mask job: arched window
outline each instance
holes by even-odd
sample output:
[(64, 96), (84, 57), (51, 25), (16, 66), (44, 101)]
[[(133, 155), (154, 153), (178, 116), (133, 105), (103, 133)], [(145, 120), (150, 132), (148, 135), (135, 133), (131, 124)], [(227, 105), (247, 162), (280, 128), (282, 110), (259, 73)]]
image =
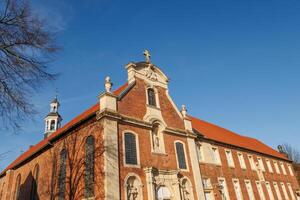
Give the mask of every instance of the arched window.
[(54, 130), (55, 128), (55, 120), (51, 120), (50, 126), (50, 130)]
[(63, 149), (60, 154), (60, 165), (58, 181), (58, 187), (59, 192), (58, 197), (59, 200), (64, 200), (65, 198), (66, 182), (66, 168), (67, 154), (67, 150), (65, 149)]
[(176, 148), (176, 152), (178, 164), (178, 167), (181, 169), (187, 169), (186, 158), (185, 159), (184, 145), (180, 142), (176, 142), (175, 144)]
[(160, 186), (157, 191), (157, 199), (160, 200), (171, 200), (171, 193), (168, 187), (164, 186)]
[(156, 106), (156, 102), (155, 93), (154, 89), (150, 88), (148, 90), (147, 88), (148, 100), (148, 104), (152, 106)]
[(136, 140), (136, 136), (132, 133), (126, 133), (124, 134), (125, 152), (125, 163), (128, 164), (133, 165), (137, 165), (137, 153)]
[(15, 198), (15, 200), (19, 200), (20, 198), (20, 187), (21, 179), (21, 175), (19, 174), (16, 179), (15, 194), (14, 200)]
[(37, 164), (34, 169), (33, 173), (33, 177), (31, 187), (30, 199), (32, 200), (36, 200), (40, 199), (38, 197), (38, 186), (39, 170), (39, 165)]
[(85, 185), (85, 198), (89, 198), (94, 196), (94, 165), (95, 147), (95, 140), (93, 136), (88, 136), (86, 140), (85, 147), (85, 179), (84, 177)]

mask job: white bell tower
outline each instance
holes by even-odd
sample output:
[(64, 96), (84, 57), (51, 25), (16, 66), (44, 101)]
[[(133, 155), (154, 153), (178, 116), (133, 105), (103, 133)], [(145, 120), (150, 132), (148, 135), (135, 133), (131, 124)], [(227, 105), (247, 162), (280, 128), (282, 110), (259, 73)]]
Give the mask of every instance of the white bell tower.
[(58, 109), (60, 105), (58, 101), (57, 97), (55, 97), (50, 104), (50, 110), (49, 114), (45, 117), (45, 131), (44, 136), (45, 138), (52, 134), (54, 132), (59, 128), (60, 128), (62, 119), (59, 113), (58, 114)]

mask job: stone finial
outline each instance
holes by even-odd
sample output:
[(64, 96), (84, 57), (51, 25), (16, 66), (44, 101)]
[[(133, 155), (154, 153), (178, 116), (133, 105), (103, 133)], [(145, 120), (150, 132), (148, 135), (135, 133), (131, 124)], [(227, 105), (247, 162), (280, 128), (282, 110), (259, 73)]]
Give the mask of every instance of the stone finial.
[(109, 76), (108, 75), (105, 79), (105, 88), (106, 92), (111, 93), (111, 89), (113, 84), (112, 85), (111, 80)]
[(182, 112), (183, 117), (186, 117), (187, 115), (187, 109), (185, 105), (182, 105), (181, 114)]
[(150, 59), (151, 56), (149, 51), (147, 50), (146, 49), (143, 53), (143, 54), (145, 57), (146, 62), (149, 63), (151, 62)]

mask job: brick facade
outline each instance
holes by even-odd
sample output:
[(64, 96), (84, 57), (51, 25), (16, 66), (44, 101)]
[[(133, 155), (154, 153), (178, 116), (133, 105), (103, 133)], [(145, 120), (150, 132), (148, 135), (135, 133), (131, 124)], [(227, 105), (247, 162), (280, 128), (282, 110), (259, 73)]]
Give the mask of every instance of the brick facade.
[[(207, 191), (211, 192), (211, 196), (205, 197), (217, 200), (222, 198), (221, 192), (227, 189), (230, 199), (237, 199), (233, 179), (239, 180), (242, 195), (244, 200), (250, 199), (244, 181), (248, 179), (251, 183), (255, 200), (260, 198), (256, 183), (261, 185), (265, 199), (270, 199), (265, 183), (271, 183), (271, 190), (276, 200), (278, 198), (273, 183), (278, 183), (281, 196), (284, 200), (286, 195), (292, 200), (296, 198), (296, 193), (299, 189), (299, 185), (296, 179), (296, 171), (290, 172), (289, 167), (292, 163), (277, 152), (262, 144), (263, 148), (255, 150), (241, 145), (235, 145), (210, 138), (210, 135), (205, 133), (206, 128), (201, 125), (202, 131), (189, 118), (182, 114), (174, 104), (168, 94), (168, 81), (164, 74), (154, 65), (142, 62), (127, 64), (128, 76), (128, 83), (114, 93), (110, 93), (109, 89), (99, 97), (102, 105), (97, 104), (48, 137), (40, 143), (28, 150), (2, 172), (0, 182), (0, 199), (9, 200), (14, 199), (19, 192), (19, 199), (31, 199), (33, 184), (37, 185), (38, 199), (59, 199), (60, 171), (61, 167), (60, 156), (61, 149), (66, 149), (68, 153), (66, 165), (65, 190), (64, 199), (105, 199), (110, 200), (121, 199), (127, 200), (156, 199), (161, 195), (170, 195), (171, 200), (203, 199)], [(85, 165), (86, 161), (85, 141), (88, 136), (95, 137), (93, 197), (86, 198)], [(134, 135), (137, 144), (136, 149), (137, 163), (133, 165), (126, 164), (125, 153), (124, 133), (130, 133)], [(159, 105), (155, 106), (148, 105), (147, 98), (147, 91), (149, 87), (153, 88)], [(247, 155), (252, 155), (255, 163), (258, 163), (258, 157), (262, 159), (265, 170), (263, 171), (258, 167), (252, 169)], [(212, 147), (217, 149), (221, 162), (217, 164), (212, 161)], [(184, 158), (177, 155), (176, 142), (182, 144)], [(225, 152), (230, 150), (232, 155), (234, 167), (230, 167)], [(241, 169), (238, 153), (243, 155), (246, 167), (245, 169)], [(158, 135), (154, 135), (154, 123), (158, 123), (162, 129)], [(185, 158), (187, 168), (179, 169), (179, 163)], [(39, 178), (34, 177), (34, 168), (39, 165)], [(221, 188), (219, 178), (224, 178), (227, 188)], [(279, 164), (280, 175), (275, 171), (274, 160)], [(201, 184), (205, 180), (209, 180), (211, 186), (207, 188)], [(269, 172), (266, 159), (271, 162), (273, 173)], [(22, 177), (19, 190), (16, 183), (18, 176)], [(287, 173), (284, 174), (281, 167), (281, 161)], [(281, 187), (282, 182), (285, 186), (287, 195)], [(200, 145), (207, 146), (203, 153)], [(193, 125), (193, 129), (189, 128), (189, 124)], [(292, 194), (289, 189), (289, 185), (292, 189)], [(114, 140), (113, 133), (117, 136)], [(200, 153), (203, 158), (199, 158)]]

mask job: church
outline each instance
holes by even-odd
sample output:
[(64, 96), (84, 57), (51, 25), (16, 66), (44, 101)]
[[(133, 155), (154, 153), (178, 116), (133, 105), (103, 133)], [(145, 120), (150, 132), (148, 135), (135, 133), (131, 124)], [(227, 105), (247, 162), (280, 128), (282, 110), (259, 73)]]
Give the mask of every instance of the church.
[(278, 151), (253, 138), (240, 135), (229, 130), (190, 115), (183, 104), (179, 109), (169, 93), (169, 79), (161, 69), (150, 61), (150, 52), (144, 50), (145, 61), (139, 62), (130, 62), (125, 66), (128, 76), (127, 82), (118, 88), (112, 88), (112, 79), (108, 76), (104, 81), (104, 87), (98, 89), (103, 91), (94, 105), (62, 126), (62, 117), (59, 113), (59, 99), (55, 98), (50, 104), (50, 112), (45, 118), (45, 130), (42, 141), (30, 147), (0, 173), (0, 200), (7, 200), (110, 200), (300, 200), (300, 187), (297, 181), (292, 161), (282, 151)]

